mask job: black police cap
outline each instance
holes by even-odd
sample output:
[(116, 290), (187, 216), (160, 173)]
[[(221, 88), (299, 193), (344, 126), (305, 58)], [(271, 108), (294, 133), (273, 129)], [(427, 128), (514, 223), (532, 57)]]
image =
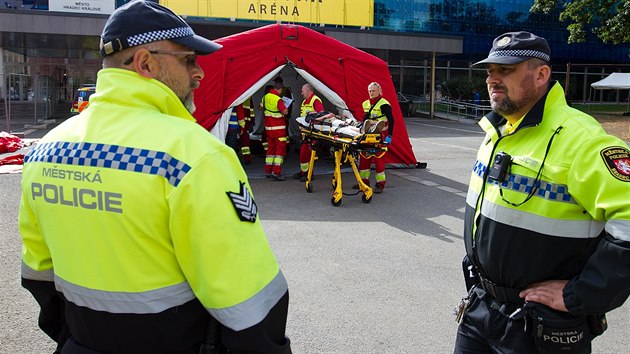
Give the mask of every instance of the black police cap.
[(127, 48), (157, 41), (166, 40), (172, 41), (192, 49), (198, 54), (203, 55), (209, 54), (223, 47), (212, 41), (195, 34), (191, 27), (179, 16), (166, 7), (152, 1), (134, 0), (120, 7), (113, 12), (106, 23), (101, 36), (100, 53), (102, 57), (109, 55)]
[(537, 58), (550, 63), (550, 48), (546, 40), (531, 33), (523, 31), (517, 32), (509, 32), (501, 35), (494, 39), (492, 47), (487, 58), (472, 65), (473, 66), (484, 64), (499, 64), (510, 65), (517, 64), (532, 58)]

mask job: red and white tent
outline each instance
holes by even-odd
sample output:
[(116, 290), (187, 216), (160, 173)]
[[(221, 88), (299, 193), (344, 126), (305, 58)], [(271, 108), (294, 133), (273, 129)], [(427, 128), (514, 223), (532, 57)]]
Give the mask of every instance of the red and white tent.
[[(198, 57), (198, 62), (206, 74), (200, 86), (195, 92), (195, 101), (197, 109), (194, 115), (200, 124), (222, 140), (225, 136), (229, 116), (233, 107), (243, 102), (272, 81), (275, 76), (286, 66), (290, 66), (307, 82), (313, 85), (318, 95), (326, 99), (341, 111), (359, 119), (363, 118), (362, 102), (368, 98), (367, 87), (371, 82), (376, 81), (382, 86), (384, 98), (391, 103), (395, 120), (392, 144), (384, 158), (389, 167), (416, 167), (417, 163), (410, 142), (387, 64), (379, 58), (303, 26), (273, 24), (215, 40), (224, 47), (211, 55)], [(300, 97), (295, 97), (298, 107), (301, 101)]]

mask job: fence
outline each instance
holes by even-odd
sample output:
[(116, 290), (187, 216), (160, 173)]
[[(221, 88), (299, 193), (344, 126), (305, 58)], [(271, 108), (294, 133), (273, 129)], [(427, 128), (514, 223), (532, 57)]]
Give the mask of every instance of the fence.
[[(492, 110), (488, 102), (482, 102), (482, 104), (477, 104), (460, 100), (455, 100), (445, 97), (439, 97), (435, 99), (434, 114), (437, 118), (441, 118), (457, 120), (464, 119), (473, 119), (478, 120)], [(399, 102), (404, 115), (409, 117), (420, 116), (430, 116), (430, 100), (426, 97), (416, 96), (400, 93), (398, 93)]]

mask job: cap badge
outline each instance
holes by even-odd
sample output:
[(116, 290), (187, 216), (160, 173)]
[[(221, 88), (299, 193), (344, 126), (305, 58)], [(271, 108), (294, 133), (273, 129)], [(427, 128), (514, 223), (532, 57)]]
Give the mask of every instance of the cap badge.
[(511, 40), (510, 37), (507, 36), (502, 38), (495, 44), (499, 47), (503, 47), (509, 44)]

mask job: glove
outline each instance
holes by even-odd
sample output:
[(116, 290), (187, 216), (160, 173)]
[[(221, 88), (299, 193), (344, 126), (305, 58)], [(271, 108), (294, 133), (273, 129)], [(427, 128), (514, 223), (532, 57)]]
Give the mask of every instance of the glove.
[(391, 144), (392, 139), (391, 135), (388, 135), (384, 140), (384, 144), (388, 145)]

